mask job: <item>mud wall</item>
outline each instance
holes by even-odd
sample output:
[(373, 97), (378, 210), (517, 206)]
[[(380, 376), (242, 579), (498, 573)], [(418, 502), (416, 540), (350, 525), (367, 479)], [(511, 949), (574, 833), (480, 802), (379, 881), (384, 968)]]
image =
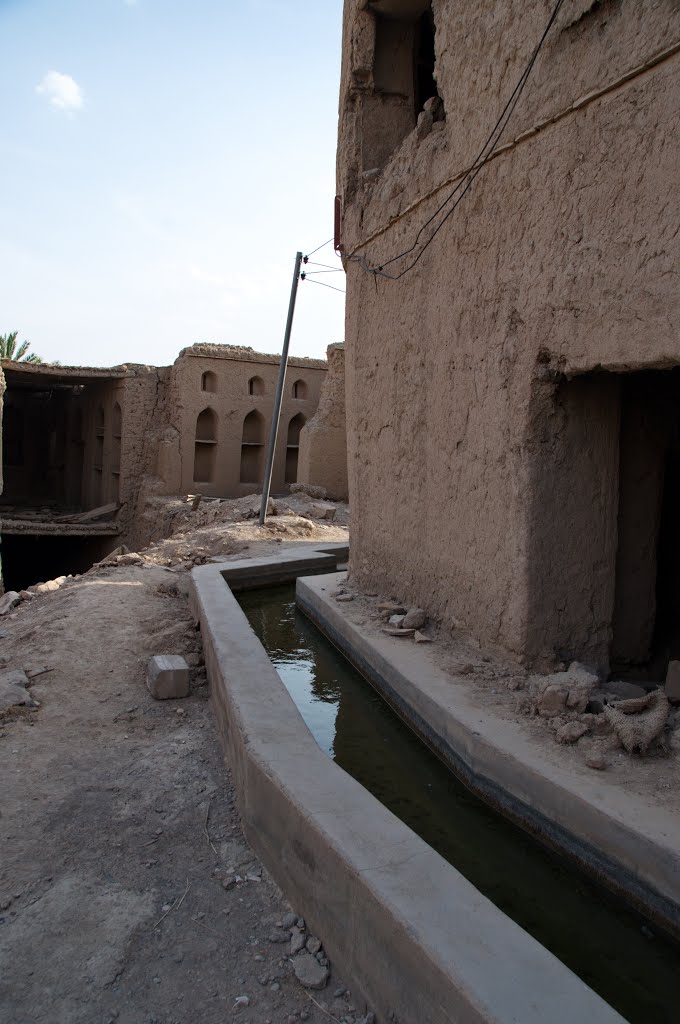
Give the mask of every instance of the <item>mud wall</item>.
[[(680, 94), (680, 6), (670, 0), (617, 0), (567, 3), (543, 50), (499, 150), (415, 266), (396, 281), (365, 272), (412, 246), (417, 232), (473, 162), (543, 32), (552, 4), (539, 0), (522, 5), (451, 5), (434, 0), (437, 87), (446, 119), (421, 121), (376, 169), (369, 139), (376, 97), (374, 74), (377, 23), (368, 5), (345, 2), (338, 163), (347, 275), (346, 349), (349, 481), (353, 515), (351, 570), (358, 580), (424, 606), (451, 624), (461, 620), (485, 641), (495, 641), (531, 659), (584, 654), (605, 666), (611, 637), (617, 540), (616, 401), (607, 396), (601, 415), (585, 394), (561, 407), (560, 382), (599, 367), (618, 372), (680, 364), (679, 295), (673, 276), (680, 252), (674, 209), (679, 148), (675, 120)], [(587, 462), (587, 491), (598, 498), (590, 517), (564, 513), (549, 538), (555, 504), (544, 505), (551, 461), (559, 448), (562, 470), (555, 482), (580, 487), (579, 467)], [(398, 274), (411, 262), (407, 256), (388, 266)], [(567, 615), (562, 597), (577, 578)]]
[[(252, 493), (261, 486), (279, 365), (278, 357), (255, 353), (252, 349), (223, 346), (198, 345), (183, 351), (171, 370), (166, 401), (168, 418), (160, 443), (157, 474), (162, 477), (169, 493), (197, 493), (226, 497)], [(290, 359), (287, 371), (272, 479), (272, 493), (281, 493), (296, 479), (300, 429), (315, 414), (327, 365), (321, 360)]]
[(348, 500), (346, 419), (345, 408), (345, 358), (343, 345), (330, 345), (327, 350), (328, 371), (321, 393), (317, 410), (312, 419), (305, 425), (300, 438), (298, 477), (301, 482), (324, 487), (328, 497), (337, 500)]

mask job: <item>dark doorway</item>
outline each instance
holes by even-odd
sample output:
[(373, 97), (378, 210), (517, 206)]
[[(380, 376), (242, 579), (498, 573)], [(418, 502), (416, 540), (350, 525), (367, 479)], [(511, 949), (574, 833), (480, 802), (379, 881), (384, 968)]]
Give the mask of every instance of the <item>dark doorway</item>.
[(5, 535), (1, 539), (0, 552), (4, 585), (6, 591), (12, 590), (19, 591), (32, 585), (66, 575), (83, 573), (120, 543), (115, 536), (105, 536), (85, 537), (81, 536)]

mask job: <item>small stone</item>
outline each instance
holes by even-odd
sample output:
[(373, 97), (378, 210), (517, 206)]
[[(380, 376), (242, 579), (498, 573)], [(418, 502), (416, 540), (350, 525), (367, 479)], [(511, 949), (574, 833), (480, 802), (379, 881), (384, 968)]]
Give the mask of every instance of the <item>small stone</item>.
[(411, 608), (406, 614), (402, 624), (404, 628), (412, 628), (418, 630), (422, 628), (426, 621), (426, 614), (424, 610), (420, 608)]
[(383, 602), (376, 605), (379, 612), (387, 612), (391, 615), (396, 614), (406, 614), (406, 608), (402, 605), (395, 602)]
[(304, 1021), (309, 1020), (310, 1016), (310, 1012), (308, 1010), (304, 1009), (300, 1011), (299, 1015), (300, 1019)]
[(56, 580), (50, 580), (33, 586), (27, 589), (31, 590), (36, 594), (41, 595), (57, 591), (60, 587), (60, 583)]
[(270, 991), (277, 992), (280, 990), (280, 985), (278, 982), (274, 981), (269, 985)]
[(305, 930), (306, 926), (304, 918), (301, 917), (297, 919), (297, 927), (301, 930)]
[(338, 594), (335, 599), (337, 603), (347, 603), (353, 601), (354, 599), (353, 595), (349, 594)]
[(236, 878), (234, 876), (227, 878), (223, 879), (222, 884), (223, 889), (227, 891), (233, 890), (237, 886)]
[(15, 591), (7, 591), (0, 600), (0, 615), (4, 615), (20, 603), (21, 599), (19, 593)]
[(414, 629), (409, 629), (411, 630), (400, 628), (386, 627), (381, 631), (389, 636), (402, 637), (400, 638), (411, 637), (414, 635), (415, 631)]
[(333, 992), (334, 997), (339, 999), (345, 996), (347, 990), (343, 987), (339, 987)]
[(160, 700), (182, 698), (189, 695), (189, 668), (184, 658), (176, 655), (159, 655), (151, 658), (147, 666), (146, 680), (149, 691), (154, 698)]
[(11, 670), (11, 671), (0, 674), (0, 712), (7, 711), (10, 707), (21, 706), (35, 706), (36, 704), (28, 690), (29, 680), (25, 673), (21, 670)]
[(281, 927), (289, 930), (297, 925), (297, 915), (291, 912), (287, 912), (282, 918)]
[(295, 975), (298, 980), (304, 987), (316, 990), (321, 990), (326, 986), (329, 976), (329, 972), (327, 968), (318, 963), (316, 959), (311, 954), (303, 952), (293, 959), (293, 967)]
[(416, 629), (414, 636), (415, 641), (417, 644), (428, 643), (432, 642), (431, 638)]
[(628, 699), (646, 696), (647, 690), (642, 686), (626, 681), (610, 681), (601, 685), (601, 689), (611, 696), (620, 699)]
[(309, 936), (306, 943), (306, 947), (309, 953), (315, 956), (319, 953), (322, 947), (322, 943), (317, 937), (313, 936)]
[(240, 995), (242, 996), (237, 996), (234, 1003), (235, 1007), (246, 1007), (250, 1005), (250, 998), (246, 995)]
[(389, 617), (388, 621), (390, 625), (397, 629), (399, 629), (403, 626), (405, 615), (398, 614), (394, 614)]
[(602, 770), (606, 769), (608, 763), (604, 753), (598, 750), (593, 750), (588, 753), (585, 759), (586, 766), (595, 770)]
[(574, 743), (584, 735), (588, 730), (588, 726), (583, 723), (575, 721), (570, 721), (560, 725), (556, 731), (556, 741), (561, 744), (570, 744)]
[(296, 955), (299, 952), (305, 947), (305, 934), (295, 927), (292, 930), (290, 951), (292, 956)]
[(279, 928), (275, 928), (269, 933), (268, 938), (271, 943), (280, 944), (289, 942), (289, 933)]

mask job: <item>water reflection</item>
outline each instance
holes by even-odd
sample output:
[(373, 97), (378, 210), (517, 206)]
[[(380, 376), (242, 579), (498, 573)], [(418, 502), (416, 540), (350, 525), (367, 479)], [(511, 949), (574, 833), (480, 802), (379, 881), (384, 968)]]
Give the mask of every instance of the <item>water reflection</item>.
[(677, 974), (680, 962), (677, 948), (659, 937), (650, 940), (642, 930), (643, 922), (477, 799), (423, 746), (377, 694), (295, 606), (293, 585), (238, 594), (242, 607), (320, 747), (462, 873), (494, 903), (556, 955), (633, 1024), (671, 1024), (677, 1021)]

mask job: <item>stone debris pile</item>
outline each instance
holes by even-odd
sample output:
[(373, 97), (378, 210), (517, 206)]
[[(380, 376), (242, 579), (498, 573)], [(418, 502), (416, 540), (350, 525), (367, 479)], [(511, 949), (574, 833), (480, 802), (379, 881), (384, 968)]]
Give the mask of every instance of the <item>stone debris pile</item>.
[(595, 669), (574, 661), (566, 670), (546, 675), (531, 675), (527, 681), (528, 703), (526, 707), (529, 714), (544, 718), (559, 744), (584, 744), (585, 764), (590, 768), (601, 770), (607, 767), (607, 753), (622, 747), (628, 753), (648, 754), (655, 747), (664, 750), (680, 748), (680, 733), (666, 693), (659, 687), (648, 690), (637, 684), (624, 681), (601, 682)]

